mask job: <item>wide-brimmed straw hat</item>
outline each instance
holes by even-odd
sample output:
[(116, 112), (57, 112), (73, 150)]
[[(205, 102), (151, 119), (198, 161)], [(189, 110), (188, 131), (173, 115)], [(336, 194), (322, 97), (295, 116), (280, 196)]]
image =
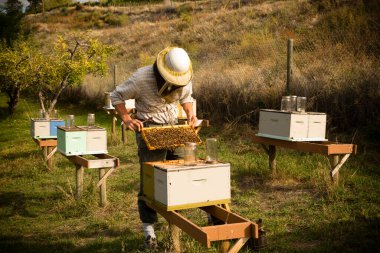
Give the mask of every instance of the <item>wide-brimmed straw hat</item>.
[(191, 61), (188, 55), (184, 49), (176, 47), (167, 47), (158, 54), (156, 61), (157, 67), (160, 74), (165, 80), (170, 85), (181, 86), (179, 87), (185, 86), (192, 80), (193, 74), (192, 66)]

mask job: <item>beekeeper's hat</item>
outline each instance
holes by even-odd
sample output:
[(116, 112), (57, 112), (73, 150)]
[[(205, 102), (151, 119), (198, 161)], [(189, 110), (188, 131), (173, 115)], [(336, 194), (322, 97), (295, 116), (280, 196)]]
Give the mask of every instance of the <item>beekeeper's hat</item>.
[(159, 95), (163, 91), (168, 88), (172, 85), (179, 87), (185, 86), (192, 80), (193, 74), (192, 66), (191, 61), (187, 53), (184, 49), (176, 47), (167, 47), (158, 54), (156, 61), (158, 70), (160, 74), (166, 81), (165, 85), (160, 88)]

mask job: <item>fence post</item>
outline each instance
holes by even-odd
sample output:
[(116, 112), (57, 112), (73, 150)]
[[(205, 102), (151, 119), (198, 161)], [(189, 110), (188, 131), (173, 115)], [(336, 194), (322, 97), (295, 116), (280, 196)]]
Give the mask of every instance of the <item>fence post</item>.
[(288, 39), (287, 54), (287, 75), (286, 90), (286, 94), (290, 94), (290, 87), (292, 79), (292, 66), (293, 48), (293, 39)]
[(131, 14), (132, 2), (133, 1), (130, 1), (129, 7), (129, 11)]
[(210, 10), (212, 10), (212, 0), (210, 0)]
[(238, 7), (240, 10), (241, 4), (241, 0), (238, 0)]
[(114, 88), (116, 88), (116, 77), (117, 65), (116, 64), (114, 65), (113, 78)]

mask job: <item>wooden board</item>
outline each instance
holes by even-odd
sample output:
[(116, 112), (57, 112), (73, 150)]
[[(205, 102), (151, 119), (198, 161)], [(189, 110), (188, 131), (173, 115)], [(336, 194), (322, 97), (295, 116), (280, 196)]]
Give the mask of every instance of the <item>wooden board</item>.
[(201, 145), (201, 140), (195, 130), (191, 126), (187, 125), (174, 125), (172, 126), (148, 127), (142, 129), (141, 133), (144, 140), (149, 150), (166, 149), (173, 149), (182, 146), (187, 142), (193, 142)]
[(300, 151), (318, 153), (326, 155), (343, 154), (356, 154), (357, 150), (357, 146), (354, 144), (348, 144), (336, 143), (327, 141), (323, 142), (293, 142), (263, 137), (255, 136), (253, 138), (254, 142), (266, 145), (270, 145), (288, 148)]
[(53, 147), (57, 146), (57, 141), (56, 137), (55, 139), (45, 139), (33, 138), (33, 139), (39, 146), (40, 147)]

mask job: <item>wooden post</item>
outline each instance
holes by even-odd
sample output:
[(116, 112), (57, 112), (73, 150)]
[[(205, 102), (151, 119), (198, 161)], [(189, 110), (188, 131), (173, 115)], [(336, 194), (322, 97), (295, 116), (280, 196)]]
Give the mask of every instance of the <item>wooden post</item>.
[(240, 10), (241, 4), (241, 0), (238, 0), (238, 7)]
[(42, 147), (43, 152), (43, 156), (45, 162), (46, 160), (48, 155), (48, 151), (46, 146), (44, 147)]
[(80, 165), (76, 164), (76, 196), (77, 200), (80, 200), (82, 196), (83, 192), (83, 180), (84, 168)]
[[(339, 155), (331, 155), (329, 158), (330, 161), (331, 171), (339, 164)], [(338, 185), (339, 183), (339, 171), (337, 171), (334, 176), (331, 177), (331, 179), (334, 183)]]
[(116, 88), (116, 78), (117, 66), (115, 63), (114, 67), (113, 76), (114, 88)]
[(112, 122), (111, 135), (111, 139), (113, 143), (116, 139), (116, 124), (117, 118), (115, 114), (113, 116)]
[(195, 4), (194, 11), (197, 7), (197, 0), (194, 0)]
[[(107, 199), (106, 186), (106, 180), (104, 180), (104, 181), (100, 186), (100, 204), (103, 208), (107, 203)], [(105, 169), (103, 168), (99, 168), (99, 180), (103, 179), (102, 178), (105, 174)]]
[(212, 0), (210, 0), (210, 10), (212, 10)]
[(122, 143), (125, 144), (127, 143), (126, 138), (126, 127), (124, 123), (122, 121), (121, 125), (122, 137)]
[(173, 223), (169, 222), (170, 238), (170, 243), (172, 244), (172, 248), (173, 252), (178, 253), (182, 252), (181, 251), (180, 234), (181, 230), (176, 226)]
[(289, 39), (288, 41), (287, 54), (287, 77), (286, 90), (286, 94), (290, 94), (290, 88), (292, 77), (292, 67), (293, 49), (293, 39)]
[(131, 14), (132, 1), (130, 1), (129, 7), (129, 11)]
[(230, 242), (225, 240), (226, 241), (221, 241), (220, 244), (220, 248), (219, 252), (222, 253), (228, 253), (228, 251), (230, 247)]
[(50, 156), (48, 159), (48, 157), (51, 153), (53, 151), (54, 147), (49, 146), (48, 148), (47, 146), (47, 157), (46, 155), (47, 160), (46, 163), (47, 161), (47, 166), (49, 171), (53, 169), (53, 156)]
[(269, 164), (269, 169), (274, 173), (276, 173), (276, 146), (273, 145), (269, 145), (268, 148)]

